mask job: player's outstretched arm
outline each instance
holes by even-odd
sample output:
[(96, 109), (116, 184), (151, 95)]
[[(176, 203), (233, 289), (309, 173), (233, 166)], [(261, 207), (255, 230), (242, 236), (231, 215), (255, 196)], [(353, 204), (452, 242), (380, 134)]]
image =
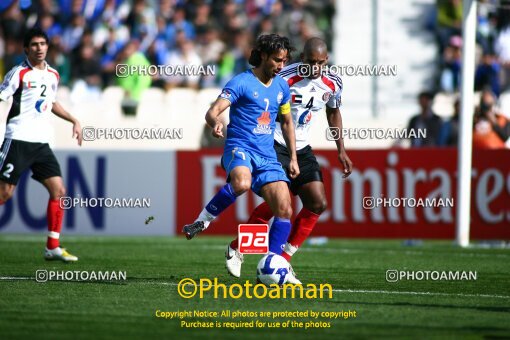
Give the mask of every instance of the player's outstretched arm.
[(205, 118), (207, 123), (213, 130), (212, 135), (217, 138), (224, 138), (223, 131), (222, 133), (223, 128), (223, 124), (219, 118), (222, 113), (230, 106), (230, 101), (222, 98), (218, 98), (211, 106), (207, 112)]
[(280, 111), (279, 115), (279, 119), (283, 136), (290, 155), (289, 174), (291, 178), (296, 178), (300, 172), (297, 160), (295, 138), (295, 131), (293, 122), (292, 117), (290, 113), (282, 114)]
[(53, 104), (52, 111), (55, 115), (73, 124), (73, 131), (72, 138), (76, 138), (78, 142), (78, 146), (79, 144), (81, 147), (82, 141), (82, 131), (81, 126), (79, 121), (62, 107), (58, 102), (54, 102)]
[(344, 173), (343, 177), (346, 178), (351, 174), (353, 165), (351, 161), (346, 152), (344, 145), (343, 136), (341, 132), (343, 127), (341, 114), (339, 108), (332, 108), (326, 107), (326, 111), (328, 123), (329, 127), (338, 128), (340, 132), (338, 136), (339, 138), (335, 140), (336, 145), (338, 152), (338, 157), (344, 169)]

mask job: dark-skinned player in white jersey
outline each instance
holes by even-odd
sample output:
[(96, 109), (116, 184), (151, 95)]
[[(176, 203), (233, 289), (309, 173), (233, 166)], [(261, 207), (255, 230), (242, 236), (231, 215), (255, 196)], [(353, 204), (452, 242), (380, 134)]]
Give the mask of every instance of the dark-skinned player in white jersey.
[[(291, 97), (291, 111), (296, 133), (296, 146), (300, 175), (294, 179), (289, 176), (291, 190), (294, 195), (298, 195), (302, 201), (303, 207), (292, 224), (292, 229), (282, 254), (290, 263), (292, 257), (311, 233), (321, 214), (327, 208), (327, 203), (321, 170), (310, 146), (308, 137), (310, 125), (325, 107), (327, 120), (330, 127), (342, 129), (342, 120), (340, 110), (343, 85), (340, 77), (322, 69), (327, 63), (328, 59), (327, 44), (320, 38), (311, 38), (305, 44), (301, 57), (302, 62), (289, 65), (278, 74), (285, 79), (290, 87)], [(226, 266), (229, 273), (236, 277), (240, 277), (243, 256), (238, 250), (238, 239), (234, 239), (227, 248), (226, 255)], [(277, 123), (274, 146), (278, 159), (287, 173), (290, 159), (285, 142)], [(268, 205), (264, 202), (254, 210), (247, 223), (254, 224), (266, 224), (274, 216)], [(350, 175), (353, 165), (346, 152), (341, 134), (340, 138), (335, 141), (338, 153), (338, 158), (343, 169), (345, 178)]]
[(76, 261), (79, 259), (60, 246), (59, 240), (64, 213), (59, 201), (61, 197), (65, 195), (65, 189), (59, 164), (48, 144), (50, 129), (48, 120), (50, 112), (72, 124), (72, 136), (76, 138), (80, 146), (82, 142), (81, 127), (79, 121), (64, 109), (56, 100), (59, 77), (58, 72), (49, 66), (45, 60), (48, 49), (48, 36), (40, 28), (31, 28), (24, 37), (24, 51), (27, 57), (25, 61), (8, 72), (0, 86), (0, 100), (6, 101), (12, 96), (13, 102), (8, 115), (5, 135), (0, 154), (0, 206), (12, 197), (19, 179), (24, 172), (30, 168), (33, 174), (32, 178), (40, 182), (47, 190), (50, 195), (47, 208), (48, 235), (44, 257), (48, 260), (60, 260), (66, 262)]

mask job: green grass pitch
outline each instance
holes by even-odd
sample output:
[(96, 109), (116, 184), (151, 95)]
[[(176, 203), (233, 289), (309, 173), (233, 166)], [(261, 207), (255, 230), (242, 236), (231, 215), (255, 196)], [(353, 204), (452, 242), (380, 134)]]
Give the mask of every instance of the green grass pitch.
[[(504, 249), (456, 248), (449, 242), (426, 242), (421, 246), (405, 248), (399, 240), (331, 240), (324, 246), (304, 246), (293, 259), (294, 268), (303, 283), (330, 283), (334, 290), (332, 299), (232, 299), (214, 298), (207, 292), (204, 299), (195, 298), (185, 299), (178, 295), (176, 284), (183, 278), (218, 278), (219, 282), (228, 285), (249, 280), (255, 284), (255, 268), (260, 255), (246, 255), (242, 280), (230, 277), (224, 267), (224, 250), (229, 238), (200, 236), (190, 242), (181, 237), (81, 237), (63, 236), (64, 245), (81, 258), (79, 262), (70, 264), (43, 261), (44, 236), (22, 235), (0, 235), (0, 334), (3, 339), (23, 338), (72, 339), (130, 338), (195, 339), (256, 339), (286, 338), (291, 339), (390, 338), (510, 338), (510, 250)], [(289, 311), (356, 311), (356, 318), (330, 320), (319, 318), (322, 322), (330, 322), (330, 328), (240, 328), (235, 330), (223, 328), (181, 328), (181, 320), (156, 318), (155, 311), (254, 311), (258, 312)], [(35, 272), (42, 269), (62, 271), (126, 271), (128, 280), (116, 282), (70, 282), (54, 281), (39, 284), (35, 280)], [(393, 284), (386, 281), (385, 274), (388, 269), (423, 271), (430, 270), (477, 271), (477, 281), (401, 281)], [(219, 318), (215, 321), (248, 322), (258, 319), (265, 322), (306, 321), (311, 318), (249, 318)], [(212, 321), (194, 317), (186, 321)]]

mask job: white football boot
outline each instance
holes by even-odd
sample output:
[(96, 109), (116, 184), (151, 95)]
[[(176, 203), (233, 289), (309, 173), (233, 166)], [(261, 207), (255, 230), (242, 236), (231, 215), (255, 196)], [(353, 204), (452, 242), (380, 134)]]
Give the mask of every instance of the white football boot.
[(226, 267), (229, 274), (235, 277), (239, 278), (241, 275), (241, 267), (244, 260), (244, 256), (237, 250), (232, 249), (229, 244), (225, 253), (226, 263)]
[(78, 261), (78, 257), (75, 256), (69, 253), (65, 248), (57, 247), (58, 248), (51, 249), (45, 248), (44, 258), (47, 260), (60, 260), (66, 262), (73, 262)]
[(298, 279), (297, 278), (292, 266), (291, 266), (289, 262), (289, 272), (287, 275), (287, 283), (292, 284), (298, 285), (302, 285), (302, 282)]

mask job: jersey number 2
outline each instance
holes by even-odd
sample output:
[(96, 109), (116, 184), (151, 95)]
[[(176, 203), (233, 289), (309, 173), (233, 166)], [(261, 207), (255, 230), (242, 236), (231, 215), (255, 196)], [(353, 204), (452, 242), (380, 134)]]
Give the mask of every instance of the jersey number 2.
[(40, 96), (43, 97), (47, 96), (45, 94), (46, 89), (46, 85), (42, 84), (44, 85), (41, 85), (41, 88), (43, 88), (43, 90)]
[(14, 167), (12, 163), (8, 163), (6, 166), (6, 170), (3, 172), (3, 176), (6, 178), (10, 178), (10, 173), (13, 171)]

